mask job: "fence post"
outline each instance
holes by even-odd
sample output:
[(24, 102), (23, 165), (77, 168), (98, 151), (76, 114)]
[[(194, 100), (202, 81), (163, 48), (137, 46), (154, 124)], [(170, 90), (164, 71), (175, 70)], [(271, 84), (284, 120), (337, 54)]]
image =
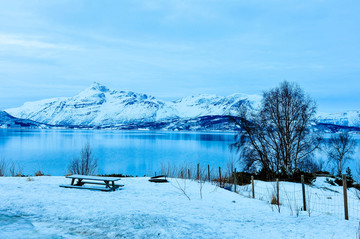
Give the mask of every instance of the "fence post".
[(279, 180), (277, 177), (276, 181), (276, 185), (277, 195), (277, 205), (279, 206), (280, 205), (279, 198)]
[(347, 187), (346, 176), (344, 173), (342, 176), (343, 183), (343, 187), (344, 201), (344, 206), (345, 216), (345, 220), (349, 220), (348, 211), (347, 193)]
[(237, 182), (236, 173), (236, 169), (235, 167), (234, 174), (234, 190), (236, 194), (236, 186)]
[(155, 177), (156, 175), (156, 170), (155, 172)]
[(208, 178), (209, 182), (211, 182), (210, 173), (210, 166), (208, 164)]
[(188, 177), (190, 181), (191, 178), (190, 169), (188, 169)]
[(221, 188), (222, 184), (221, 186), (222, 183), (220, 182), (222, 182), (221, 177), (221, 167), (219, 167), (219, 183)]
[(255, 194), (254, 181), (254, 176), (251, 176), (252, 186), (252, 197), (255, 198)]
[(200, 176), (199, 167), (199, 162), (197, 165), (197, 180), (200, 180)]
[(304, 179), (304, 175), (301, 175), (302, 190), (303, 198), (303, 210), (306, 211), (306, 201), (305, 188)]

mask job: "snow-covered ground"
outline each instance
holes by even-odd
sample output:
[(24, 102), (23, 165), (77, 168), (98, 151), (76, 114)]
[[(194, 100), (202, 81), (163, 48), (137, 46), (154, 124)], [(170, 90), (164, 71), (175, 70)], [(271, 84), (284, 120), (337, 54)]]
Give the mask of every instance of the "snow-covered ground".
[[(280, 214), (265, 201), (254, 199), (219, 188), (209, 183), (205, 183), (202, 188), (202, 199), (200, 195), (201, 184), (191, 180), (170, 179), (170, 183), (158, 184), (148, 182), (148, 178), (124, 178), (120, 181), (125, 185), (124, 189), (113, 192), (104, 192), (59, 188), (59, 184), (68, 184), (70, 180), (63, 177), (32, 177), (33, 181), (23, 178), (0, 177), (0, 238), (356, 238), (358, 229), (358, 221), (354, 219), (347, 221), (342, 218), (327, 214), (314, 211), (310, 216), (305, 212), (300, 212), (299, 216), (291, 215), (289, 207), (283, 206)], [(179, 188), (184, 188), (190, 200), (183, 193)], [(299, 185), (289, 183), (289, 187), (294, 187)], [(258, 187), (264, 182), (257, 182)]]

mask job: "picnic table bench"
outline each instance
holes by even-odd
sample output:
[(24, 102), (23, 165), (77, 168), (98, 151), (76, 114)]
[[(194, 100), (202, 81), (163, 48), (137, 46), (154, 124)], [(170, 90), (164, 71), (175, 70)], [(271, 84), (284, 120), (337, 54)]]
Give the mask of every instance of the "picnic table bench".
[[(71, 175), (65, 177), (71, 179), (71, 184), (69, 185), (60, 185), (60, 187), (68, 188), (85, 189), (93, 190), (108, 191), (114, 191), (120, 187), (122, 187), (125, 185), (116, 185), (115, 182), (121, 180), (120, 178), (110, 177), (91, 176), (83, 175)], [(103, 185), (106, 187), (90, 187), (82, 186), (86, 184)]]

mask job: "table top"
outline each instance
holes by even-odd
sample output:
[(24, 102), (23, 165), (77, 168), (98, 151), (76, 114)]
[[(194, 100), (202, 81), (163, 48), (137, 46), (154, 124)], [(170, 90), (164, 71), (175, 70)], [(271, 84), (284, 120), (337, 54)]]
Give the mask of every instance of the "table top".
[(105, 177), (95, 176), (79, 175), (75, 175), (77, 174), (74, 175), (66, 176), (66, 178), (79, 179), (93, 180), (100, 181), (116, 181), (121, 180), (120, 178), (112, 177)]

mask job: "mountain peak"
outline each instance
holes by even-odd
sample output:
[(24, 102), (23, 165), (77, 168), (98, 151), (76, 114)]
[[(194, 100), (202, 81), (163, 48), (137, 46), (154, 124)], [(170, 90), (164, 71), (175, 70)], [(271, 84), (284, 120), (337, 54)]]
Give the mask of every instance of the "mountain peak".
[(97, 82), (93, 82), (88, 88), (88, 90), (93, 90), (103, 92), (108, 92), (109, 90), (106, 86), (101, 84)]

